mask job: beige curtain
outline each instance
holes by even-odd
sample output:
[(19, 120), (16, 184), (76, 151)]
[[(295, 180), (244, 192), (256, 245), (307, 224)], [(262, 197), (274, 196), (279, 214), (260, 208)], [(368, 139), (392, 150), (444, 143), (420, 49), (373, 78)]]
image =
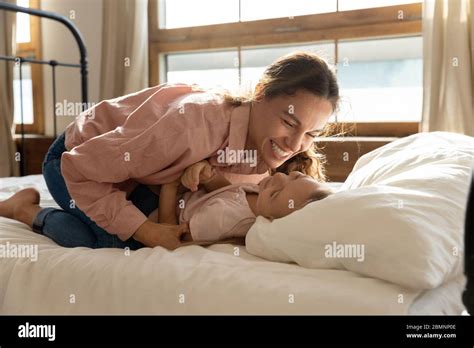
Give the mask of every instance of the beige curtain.
[(131, 93), (139, 90), (148, 87), (148, 15), (147, 10), (148, 0), (103, 0), (103, 24), (101, 70), (100, 99), (108, 99)]
[[(14, 64), (12, 62), (0, 61), (0, 177), (19, 176), (19, 167), (18, 163), (15, 159), (16, 146), (12, 138), (13, 116), (13, 68)], [(15, 41), (14, 35), (16, 35), (15, 26), (16, 16), (13, 12), (0, 11), (0, 55), (12, 56), (15, 50), (13, 46)], [(5, 2), (15, 4), (16, 0), (0, 0), (0, 2)]]
[(423, 4), (424, 79), (422, 131), (447, 131), (474, 135), (474, 106), (473, 102), (474, 82), (474, 0), (425, 0)]

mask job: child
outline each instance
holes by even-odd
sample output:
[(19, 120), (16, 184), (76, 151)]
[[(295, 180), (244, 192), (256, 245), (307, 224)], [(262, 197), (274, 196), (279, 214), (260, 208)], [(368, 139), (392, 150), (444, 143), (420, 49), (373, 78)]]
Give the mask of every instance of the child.
[(191, 190), (182, 195), (178, 193), (179, 182), (161, 185), (159, 209), (148, 216), (151, 220), (178, 226), (187, 225), (189, 231), (181, 235), (181, 246), (193, 244), (210, 244), (220, 241), (242, 243), (246, 234), (255, 221), (257, 216), (262, 216), (271, 220), (286, 216), (311, 202), (325, 198), (332, 193), (326, 185), (319, 183), (310, 177), (299, 172), (292, 172), (288, 175), (277, 173), (262, 180), (258, 185), (252, 184), (236, 184), (232, 185), (223, 177), (214, 172), (210, 164), (206, 161), (201, 161), (187, 168), (180, 179), (182, 185)]

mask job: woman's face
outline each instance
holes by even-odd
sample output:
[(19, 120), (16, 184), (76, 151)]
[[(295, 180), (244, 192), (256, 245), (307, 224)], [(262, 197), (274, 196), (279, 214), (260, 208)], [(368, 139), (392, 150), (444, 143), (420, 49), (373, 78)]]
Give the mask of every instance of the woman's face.
[(326, 99), (317, 96), (305, 90), (299, 90), (294, 96), (282, 95), (269, 99), (265, 98), (252, 104), (250, 115), (249, 128), (246, 148), (256, 149), (259, 155), (268, 166), (273, 169), (278, 167), (296, 154), (308, 150), (312, 144), (315, 136), (323, 129), (333, 111), (331, 103)]

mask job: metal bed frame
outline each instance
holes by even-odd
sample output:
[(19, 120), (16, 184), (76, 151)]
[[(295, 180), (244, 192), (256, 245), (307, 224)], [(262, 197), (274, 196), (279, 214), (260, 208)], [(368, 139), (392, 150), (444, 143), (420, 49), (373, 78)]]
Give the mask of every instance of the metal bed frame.
[(38, 9), (27, 8), (7, 3), (0, 2), (0, 10), (25, 13), (34, 16), (50, 19), (61, 23), (66, 26), (68, 30), (72, 33), (79, 49), (80, 55), (80, 63), (76, 64), (61, 62), (54, 60), (47, 61), (16, 56), (8, 56), (0, 55), (0, 60), (15, 63), (19, 70), (20, 90), (20, 113), (21, 121), (20, 125), (21, 131), (21, 147), (20, 151), (21, 157), (21, 166), (20, 164), (21, 175), (25, 175), (25, 148), (24, 144), (25, 140), (23, 104), (22, 67), (24, 63), (48, 65), (51, 66), (52, 76), (53, 115), (54, 135), (55, 139), (57, 136), (56, 104), (56, 67), (66, 67), (79, 68), (81, 76), (82, 111), (86, 110), (88, 103), (88, 69), (87, 52), (83, 37), (77, 27), (67, 18), (52, 12), (45, 11)]

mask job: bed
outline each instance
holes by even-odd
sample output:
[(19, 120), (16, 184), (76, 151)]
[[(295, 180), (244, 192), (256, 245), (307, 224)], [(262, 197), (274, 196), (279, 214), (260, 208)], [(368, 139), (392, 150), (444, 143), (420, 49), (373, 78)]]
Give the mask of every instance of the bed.
[[(465, 278), (461, 276), (437, 288), (426, 291), (414, 290), (345, 270), (311, 269), (294, 264), (268, 261), (248, 253), (245, 247), (229, 244), (218, 244), (207, 247), (189, 246), (171, 252), (159, 247), (129, 252), (119, 249), (62, 248), (44, 236), (33, 233), (29, 227), (19, 222), (0, 217), (0, 245), (38, 245), (38, 256), (36, 262), (31, 258), (0, 258), (0, 314), (7, 314), (319, 314), (326, 315), (349, 314), (418, 314), (461, 314), (464, 308), (460, 300)], [(0, 179), (0, 200), (5, 199), (18, 190), (27, 187), (34, 187), (41, 192), (41, 206), (46, 207), (57, 207), (48, 191), (41, 175)]]
[[(44, 236), (33, 233), (29, 227), (19, 222), (0, 217), (0, 250), (30, 247), (37, 252), (37, 259), (0, 254), (0, 314), (323, 314), (327, 315), (348, 314), (417, 314), (461, 314), (463, 307), (461, 297), (465, 282), (462, 272), (439, 285), (429, 289), (417, 289), (345, 269), (304, 267), (297, 262), (288, 262), (294, 255), (284, 248), (273, 250), (262, 248), (257, 252), (259, 232), (255, 231), (247, 247), (229, 244), (217, 244), (209, 246), (186, 246), (171, 252), (159, 247), (130, 251), (112, 249), (62, 248)], [(19, 63), (46, 64), (52, 66), (80, 67), (82, 104), (87, 106), (87, 59), (85, 46), (79, 31), (67, 18), (40, 10), (28, 9), (8, 4), (0, 4), (0, 9), (25, 13), (61, 22), (70, 30), (79, 48), (80, 64), (66, 64), (56, 61), (39, 61), (22, 57)], [(0, 200), (6, 199), (21, 188), (34, 187), (41, 192), (41, 207), (57, 207), (49, 193), (41, 174), (26, 177), (0, 178)], [(272, 256), (290, 259), (285, 262), (270, 261)], [(13, 62), (19, 57), (2, 57)], [(54, 117), (54, 133), (56, 134), (56, 117)], [(337, 190), (341, 184), (333, 184)], [(260, 252), (267, 257), (258, 257)]]

